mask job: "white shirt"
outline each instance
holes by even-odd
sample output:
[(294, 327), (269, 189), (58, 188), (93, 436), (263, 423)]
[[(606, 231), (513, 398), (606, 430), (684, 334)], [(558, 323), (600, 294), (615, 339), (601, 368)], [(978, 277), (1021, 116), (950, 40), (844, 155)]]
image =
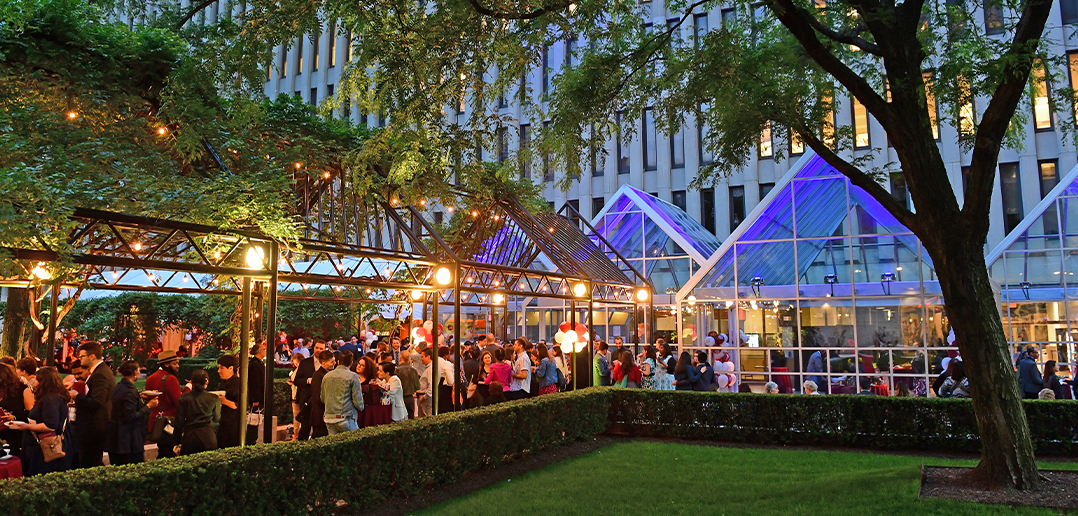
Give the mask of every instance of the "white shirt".
[[(510, 385), (510, 391), (517, 391), (522, 390), (530, 393), (531, 381), (531, 361), (527, 352), (521, 352), (514, 363), (513, 374)], [(522, 379), (516, 377), (516, 375), (523, 371), (527, 371), (527, 376)]]
[[(427, 364), (420, 377), (420, 390), (428, 396), (432, 394), (431, 374), (433, 369), (432, 364)], [(445, 379), (446, 386), (453, 386), (453, 381), (454, 377), (452, 365), (448, 360), (443, 359), (438, 361), (441, 373), (441, 377)]]

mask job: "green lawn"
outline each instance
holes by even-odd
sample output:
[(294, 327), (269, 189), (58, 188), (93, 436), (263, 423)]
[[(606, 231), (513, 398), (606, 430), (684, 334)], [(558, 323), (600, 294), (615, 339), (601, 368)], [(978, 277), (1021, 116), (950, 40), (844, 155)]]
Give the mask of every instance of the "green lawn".
[[(579, 515), (745, 515), (820, 516), (851, 515), (855, 516), (940, 514), (945, 516), (1003, 514), (1060, 514), (1049, 510), (1001, 507), (940, 500), (919, 500), (917, 496), (921, 463), (969, 465), (973, 462), (906, 456), (843, 452), (739, 449), (652, 442), (623, 442), (538, 470), (430, 508), (420, 514), (433, 515), (490, 515), (523, 514), (549, 516), (566, 514)], [(1044, 464), (1040, 467), (1078, 470), (1078, 463)]]

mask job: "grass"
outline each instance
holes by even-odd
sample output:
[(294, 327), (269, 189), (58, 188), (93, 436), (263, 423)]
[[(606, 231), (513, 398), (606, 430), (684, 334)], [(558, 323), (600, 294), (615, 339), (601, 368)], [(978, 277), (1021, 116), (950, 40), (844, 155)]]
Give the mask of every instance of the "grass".
[[(973, 465), (973, 461), (939, 459), (913, 456), (847, 452), (725, 448), (671, 443), (631, 441), (611, 445), (582, 456), (567, 460), (428, 508), (420, 515), (480, 515), (503, 516), (507, 514), (564, 515), (748, 515), (815, 516), (856, 515), (991, 515), (1002, 514), (1045, 515), (1062, 513), (1050, 510), (987, 505), (945, 500), (918, 500), (920, 465)], [(1042, 464), (1041, 468), (1078, 469), (1078, 463)]]

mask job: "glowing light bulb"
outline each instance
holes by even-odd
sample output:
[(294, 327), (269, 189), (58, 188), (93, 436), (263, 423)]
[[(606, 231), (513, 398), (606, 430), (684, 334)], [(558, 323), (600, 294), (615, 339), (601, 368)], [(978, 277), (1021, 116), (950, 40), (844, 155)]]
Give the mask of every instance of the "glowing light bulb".
[(142, 248), (142, 244), (139, 242), (133, 242), (131, 246), (134, 251), (140, 251)]
[(302, 168), (302, 163), (298, 162), (296, 162), (294, 166), (295, 166), (296, 169), (298, 169)]
[(31, 270), (32, 274), (36, 277), (41, 280), (48, 280), (52, 278), (52, 273), (45, 267), (43, 263), (40, 263)]
[(78, 113), (74, 111), (71, 111), (67, 113), (67, 118), (70, 119), (75, 119), (79, 117)]
[(165, 127), (161, 127), (157, 129), (157, 133), (160, 135), (164, 135), (168, 132), (166, 128)]
[(452, 272), (446, 267), (440, 267), (435, 274), (435, 279), (438, 284), (444, 286), (448, 285), (452, 280)]

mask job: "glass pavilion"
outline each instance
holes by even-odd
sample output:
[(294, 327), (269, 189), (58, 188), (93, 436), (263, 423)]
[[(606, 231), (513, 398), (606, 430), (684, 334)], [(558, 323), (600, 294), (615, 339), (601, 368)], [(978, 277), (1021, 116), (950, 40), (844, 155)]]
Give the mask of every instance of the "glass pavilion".
[(1073, 376), (1078, 328), (1078, 218), (1078, 166), (1058, 182), (1026, 218), (986, 257), (991, 277), (1001, 286), (1001, 310), (1004, 328), (1015, 352), (1029, 345), (1035, 345), (1042, 350), (1039, 365), (1043, 371), (1043, 361), (1056, 360), (1063, 376)]
[[(674, 296), (718, 249), (722, 242), (678, 207), (626, 184), (622, 186), (592, 221), (592, 226), (615, 250), (650, 281), (654, 289), (654, 302), (655, 330), (653, 334), (671, 341), (677, 341), (677, 312), (674, 302)], [(617, 327), (629, 314), (615, 311), (606, 314), (596, 310), (596, 334), (609, 340), (622, 334)], [(599, 320), (609, 321), (611, 328), (600, 327)]]
[[(760, 392), (765, 382), (775, 381), (783, 392), (800, 392), (804, 379), (818, 382), (821, 392), (852, 393), (862, 378), (872, 378), (877, 393), (894, 391), (900, 383), (923, 396), (945, 358), (958, 352), (945, 341), (950, 330), (933, 264), (917, 238), (866, 192), (814, 154), (807, 152), (715, 253), (677, 294), (682, 334), (691, 349), (708, 349), (714, 358), (727, 353), (734, 364), (736, 382), (728, 390), (748, 386)], [(705, 339), (710, 331), (731, 336), (713, 343)], [(821, 367), (810, 367), (810, 357), (819, 351)]]

